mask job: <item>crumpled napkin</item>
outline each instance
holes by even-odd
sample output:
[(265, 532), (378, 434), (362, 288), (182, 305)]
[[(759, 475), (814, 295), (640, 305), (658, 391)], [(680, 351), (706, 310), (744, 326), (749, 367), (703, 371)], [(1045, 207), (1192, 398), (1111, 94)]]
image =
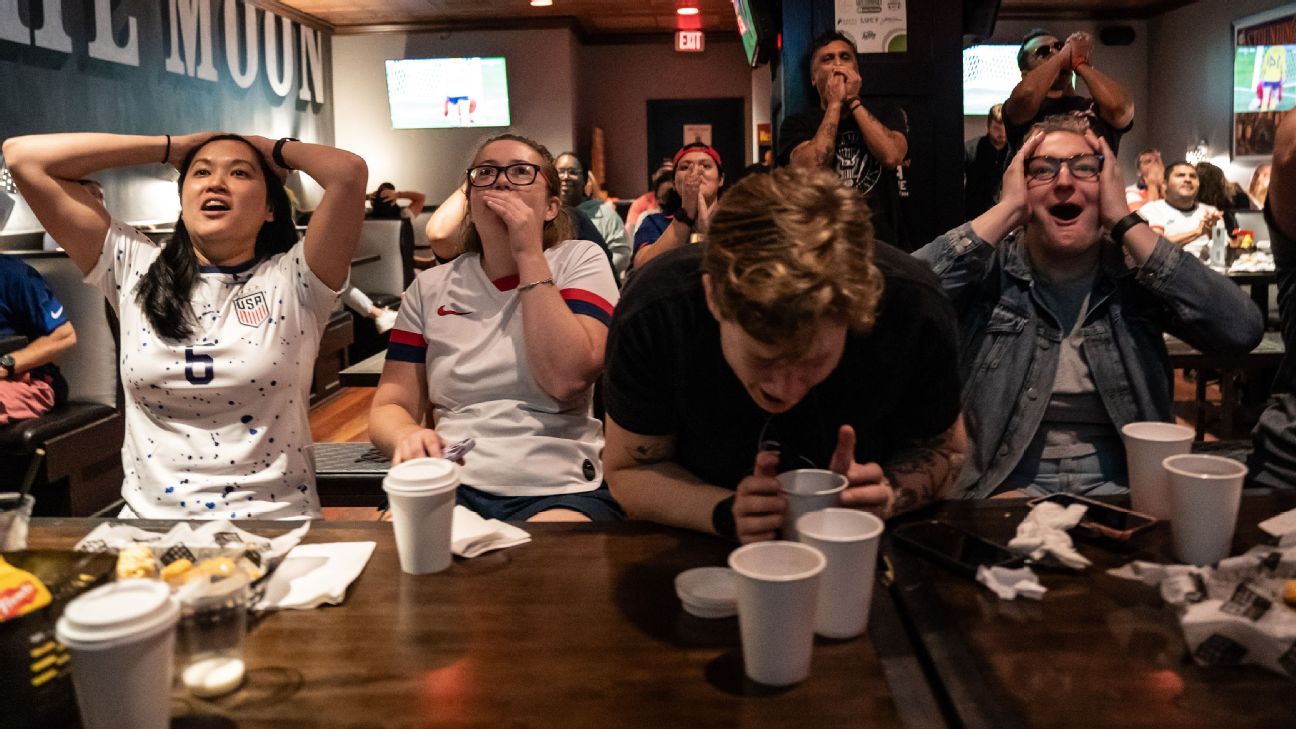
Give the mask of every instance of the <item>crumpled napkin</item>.
[(1000, 599), (1011, 600), (1019, 596), (1039, 600), (1047, 589), (1040, 584), (1037, 576), (1028, 566), (1014, 569), (996, 566), (990, 567), (982, 566), (977, 569), (976, 580), (997, 594)]
[(1088, 508), (1080, 503), (1065, 507), (1051, 502), (1043, 502), (1036, 505), (1018, 526), (1017, 534), (1006, 546), (1015, 553), (1028, 555), (1031, 560), (1040, 560), (1047, 552), (1069, 567), (1080, 570), (1092, 563), (1077, 551), (1067, 530), (1077, 525)]
[(75, 551), (98, 552), (117, 550), (137, 544), (146, 544), (161, 552), (172, 545), (183, 545), (191, 549), (225, 548), (232, 544), (247, 545), (260, 551), (268, 563), (272, 564), (300, 542), (310, 528), (310, 522), (306, 521), (293, 530), (273, 538), (262, 537), (240, 529), (227, 520), (205, 521), (196, 528), (188, 522), (178, 522), (164, 534), (121, 523), (105, 522), (95, 528), (74, 547)]
[(323, 604), (339, 604), (344, 600), (347, 588), (364, 569), (375, 547), (375, 542), (336, 542), (298, 545), (288, 553), (271, 576), (264, 597), (256, 606), (256, 610), (293, 609), (310, 609)]
[(487, 552), (528, 543), (531, 539), (529, 533), (517, 527), (495, 519), (486, 519), (462, 505), (456, 505), (454, 509), (451, 540), (452, 551), (455, 555), (466, 558), (472, 558)]

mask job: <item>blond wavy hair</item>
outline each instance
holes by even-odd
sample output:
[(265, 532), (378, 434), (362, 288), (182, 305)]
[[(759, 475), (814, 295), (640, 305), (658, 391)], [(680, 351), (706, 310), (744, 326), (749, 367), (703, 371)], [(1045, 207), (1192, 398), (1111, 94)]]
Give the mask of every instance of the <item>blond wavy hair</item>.
[(710, 281), (712, 300), (722, 318), (738, 323), (746, 333), (765, 344), (794, 347), (808, 343), (820, 322), (833, 321), (846, 325), (852, 332), (863, 335), (872, 329), (885, 278), (873, 264), (874, 236), (868, 206), (860, 195), (827, 170), (780, 169), (745, 178), (723, 196), (711, 218), (702, 266)]

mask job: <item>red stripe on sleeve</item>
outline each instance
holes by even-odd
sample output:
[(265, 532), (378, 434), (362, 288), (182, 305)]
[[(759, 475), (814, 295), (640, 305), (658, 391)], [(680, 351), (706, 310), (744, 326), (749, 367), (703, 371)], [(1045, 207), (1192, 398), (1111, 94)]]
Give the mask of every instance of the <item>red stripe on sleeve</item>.
[(562, 289), (560, 293), (564, 300), (570, 300), (581, 301), (596, 306), (610, 316), (613, 312), (613, 305), (603, 298), (592, 292), (581, 289), (570, 288), (568, 289)]
[(426, 347), (426, 342), (423, 336), (419, 334), (398, 329), (393, 329), (390, 333), (389, 343), (400, 344), (419, 347)]

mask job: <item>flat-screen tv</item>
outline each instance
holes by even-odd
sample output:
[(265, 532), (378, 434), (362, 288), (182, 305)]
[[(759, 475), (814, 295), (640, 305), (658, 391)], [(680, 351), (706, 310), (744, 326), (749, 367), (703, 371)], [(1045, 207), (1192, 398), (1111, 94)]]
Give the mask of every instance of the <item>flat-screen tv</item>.
[(769, 0), (732, 0), (736, 17), (738, 31), (750, 66), (754, 68), (769, 61), (775, 49), (778, 30), (774, 21), (774, 14)]
[(386, 74), (390, 111), (393, 128), (507, 127), (510, 123), (506, 63), (504, 57), (466, 57), (456, 58), (400, 59), (386, 61)]
[(1233, 82), (1234, 156), (1264, 156), (1272, 153), (1276, 127), (1281, 114), (1296, 107), (1296, 45), (1240, 45), (1235, 47)]
[(1016, 56), (1019, 46), (981, 44), (963, 49), (963, 106), (965, 115), (987, 115), (992, 106), (1006, 101), (1014, 88), (1021, 80), (1021, 73), (1017, 65)]

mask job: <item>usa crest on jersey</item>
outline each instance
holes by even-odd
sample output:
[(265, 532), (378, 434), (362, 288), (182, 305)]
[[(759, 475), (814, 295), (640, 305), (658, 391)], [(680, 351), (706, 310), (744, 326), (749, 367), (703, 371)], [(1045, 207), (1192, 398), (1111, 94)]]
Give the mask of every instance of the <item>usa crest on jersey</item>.
[(268, 319), (269, 315), (268, 307), (264, 292), (257, 291), (240, 297), (234, 300), (234, 304), (238, 320), (241, 324), (251, 327), (258, 327)]

